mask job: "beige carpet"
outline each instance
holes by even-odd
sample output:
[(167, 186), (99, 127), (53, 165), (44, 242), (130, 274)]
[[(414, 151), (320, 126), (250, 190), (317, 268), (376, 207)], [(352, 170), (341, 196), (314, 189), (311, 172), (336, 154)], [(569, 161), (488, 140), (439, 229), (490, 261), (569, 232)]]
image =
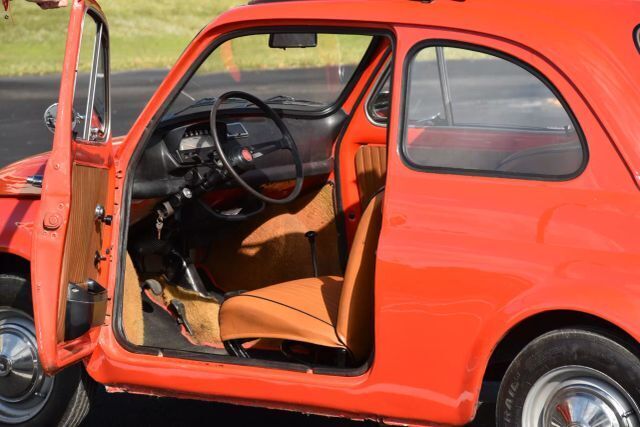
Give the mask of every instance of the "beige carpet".
[(313, 276), (309, 243), (304, 234), (311, 230), (318, 232), (317, 244), (319, 275), (342, 275), (338, 251), (338, 239), (333, 204), (333, 186), (328, 184), (320, 189), (300, 197), (294, 202), (287, 205), (269, 205), (263, 213), (247, 221), (226, 224), (216, 232), (206, 264), (218, 287), (225, 291), (240, 290), (252, 290), (273, 284), (301, 278)]
[(215, 300), (203, 297), (194, 292), (171, 285), (165, 285), (162, 296), (165, 306), (168, 306), (172, 299), (178, 299), (184, 304), (186, 312), (187, 319), (193, 331), (193, 336), (186, 335), (194, 344), (211, 346), (219, 348), (224, 347), (220, 338), (219, 322), (218, 319), (219, 305)]
[(131, 343), (137, 345), (142, 345), (144, 338), (144, 330), (142, 306), (141, 290), (137, 273), (134, 267), (131, 257), (127, 254), (126, 258), (123, 297), (123, 327), (126, 338)]

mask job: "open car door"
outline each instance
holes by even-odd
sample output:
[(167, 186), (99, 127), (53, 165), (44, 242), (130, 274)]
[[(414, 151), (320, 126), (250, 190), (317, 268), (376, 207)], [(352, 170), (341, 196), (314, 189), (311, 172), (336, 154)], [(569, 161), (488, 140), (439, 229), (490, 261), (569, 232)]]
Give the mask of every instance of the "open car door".
[(95, 347), (100, 329), (104, 322), (108, 299), (105, 287), (109, 267), (110, 217), (105, 212), (111, 212), (113, 196), (113, 166), (110, 135), (109, 84), (109, 45), (107, 25), (99, 5), (92, 0), (72, 0), (71, 9), (58, 105), (50, 107), (45, 116), (49, 124), (56, 123), (53, 149), (44, 173), (39, 216), (34, 226), (32, 257), (32, 288), (35, 320), (40, 358), (45, 372), (52, 373), (90, 354)]

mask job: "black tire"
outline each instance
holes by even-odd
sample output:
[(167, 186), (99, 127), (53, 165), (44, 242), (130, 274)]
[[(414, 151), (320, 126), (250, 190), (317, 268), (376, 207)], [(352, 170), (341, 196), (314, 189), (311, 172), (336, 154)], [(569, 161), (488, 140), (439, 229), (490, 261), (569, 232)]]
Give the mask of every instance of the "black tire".
[[(550, 332), (539, 337), (526, 346), (511, 363), (502, 381), (497, 401), (496, 414), (496, 425), (501, 427), (530, 426), (533, 419), (540, 420), (537, 416), (530, 417), (541, 407), (557, 408), (552, 391), (558, 390), (557, 384), (573, 384), (585, 381), (581, 386), (591, 381), (613, 389), (628, 404), (630, 416), (635, 420), (640, 420), (637, 403), (640, 403), (640, 361), (636, 355), (627, 348), (612, 339), (591, 331), (576, 329), (564, 329)], [(541, 388), (547, 378), (552, 378), (556, 388)], [(566, 380), (560, 383), (561, 375), (565, 375)], [(558, 414), (564, 414), (559, 409)]]
[[(0, 425), (6, 425), (23, 427), (40, 426), (60, 426), (71, 427), (78, 426), (89, 412), (91, 397), (95, 389), (95, 384), (92, 379), (88, 377), (81, 362), (65, 369), (54, 376), (53, 383), (47, 395), (47, 402), (29, 419), (18, 422), (4, 421), (0, 420)], [(0, 291), (2, 295), (0, 301), (4, 306), (0, 307), (0, 321), (7, 318), (16, 319), (34, 330), (30, 297), (30, 284), (28, 280), (18, 276), (2, 274), (0, 278)], [(0, 394), (0, 400), (4, 397)]]

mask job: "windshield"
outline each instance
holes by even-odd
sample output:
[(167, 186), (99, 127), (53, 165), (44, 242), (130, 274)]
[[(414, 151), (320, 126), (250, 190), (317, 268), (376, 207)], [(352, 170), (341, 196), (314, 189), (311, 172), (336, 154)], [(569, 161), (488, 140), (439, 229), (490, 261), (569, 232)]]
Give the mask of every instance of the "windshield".
[[(270, 104), (286, 105), (288, 109), (311, 111), (323, 110), (337, 101), (358, 65), (362, 60), (372, 39), (370, 35), (318, 34), (316, 47), (299, 47), (281, 48), (269, 47), (269, 34), (248, 35), (234, 38), (219, 45), (202, 64), (170, 107), (167, 116), (179, 115), (189, 111), (211, 105), (219, 95), (227, 91), (236, 90), (247, 92)], [(226, 106), (239, 106), (232, 99)]]

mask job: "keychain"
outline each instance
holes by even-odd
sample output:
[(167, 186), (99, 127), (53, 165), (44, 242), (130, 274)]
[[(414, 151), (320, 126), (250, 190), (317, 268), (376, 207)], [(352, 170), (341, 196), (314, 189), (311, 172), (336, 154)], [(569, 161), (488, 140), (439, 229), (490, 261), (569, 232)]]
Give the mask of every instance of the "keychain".
[(159, 209), (158, 212), (157, 210), (158, 215), (155, 226), (157, 231), (157, 240), (161, 240), (161, 235), (164, 224), (164, 217)]

